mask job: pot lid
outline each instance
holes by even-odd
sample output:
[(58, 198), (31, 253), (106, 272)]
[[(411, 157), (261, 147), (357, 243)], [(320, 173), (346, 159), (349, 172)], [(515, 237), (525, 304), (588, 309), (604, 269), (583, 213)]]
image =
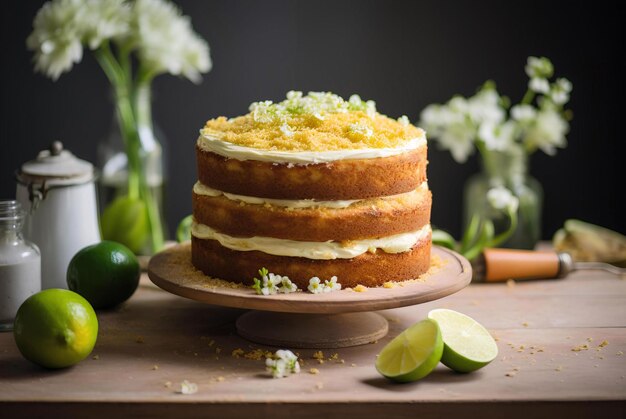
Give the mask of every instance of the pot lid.
[(92, 164), (75, 156), (69, 151), (63, 149), (63, 143), (56, 141), (51, 144), (50, 149), (40, 151), (36, 159), (24, 163), (21, 168), (20, 176), (31, 181), (44, 181), (67, 185), (81, 183), (88, 181), (93, 177), (94, 172), (94, 168)]

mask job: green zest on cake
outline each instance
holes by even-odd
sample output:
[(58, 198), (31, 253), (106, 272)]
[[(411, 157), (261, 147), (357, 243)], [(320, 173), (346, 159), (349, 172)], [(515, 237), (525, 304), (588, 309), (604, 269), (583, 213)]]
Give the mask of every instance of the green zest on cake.
[(253, 103), (248, 114), (233, 118), (220, 117), (208, 121), (201, 130), (196, 146), (198, 180), (193, 189), (192, 264), (209, 276), (252, 285), (260, 265), (288, 279), (298, 288), (308, 290), (310, 278), (333, 278), (345, 288), (358, 285), (379, 286), (386, 282), (414, 279), (428, 270), (430, 263), (431, 235), (430, 222), (431, 195), (426, 181), (427, 145), (424, 131), (410, 124), (406, 116), (394, 119), (378, 113), (374, 101), (364, 101), (354, 94), (348, 101), (332, 93), (311, 92), (306, 95), (291, 91), (283, 102), (275, 103), (267, 101)]

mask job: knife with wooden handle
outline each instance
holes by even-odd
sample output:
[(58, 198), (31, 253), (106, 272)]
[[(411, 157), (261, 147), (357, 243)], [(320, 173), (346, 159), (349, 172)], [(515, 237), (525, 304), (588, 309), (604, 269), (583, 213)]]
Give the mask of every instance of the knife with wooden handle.
[(493, 249), (485, 249), (479, 257), (472, 261), (473, 279), (478, 282), (502, 282), (511, 279), (521, 280), (528, 279), (544, 279), (563, 278), (573, 271), (585, 269), (604, 270), (621, 276), (625, 276), (626, 270), (607, 263), (595, 262), (574, 262), (572, 258), (568, 253), (551, 251), (539, 251), (491, 248)]

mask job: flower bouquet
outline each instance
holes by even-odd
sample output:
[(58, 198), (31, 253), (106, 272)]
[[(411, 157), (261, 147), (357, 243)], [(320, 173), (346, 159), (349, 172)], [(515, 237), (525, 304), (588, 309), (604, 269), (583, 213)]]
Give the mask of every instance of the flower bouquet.
[(209, 71), (212, 65), (207, 43), (193, 31), (189, 18), (182, 15), (177, 7), (165, 0), (52, 0), (41, 7), (33, 22), (34, 29), (27, 40), (27, 47), (34, 52), (35, 69), (56, 81), (62, 73), (71, 70), (74, 64), (81, 61), (84, 47), (91, 50), (111, 84), (114, 91), (116, 114), (124, 145), (127, 169), (127, 186), (124, 192), (109, 204), (102, 214), (101, 223), (103, 238), (123, 243), (136, 253), (144, 251), (155, 252), (163, 246), (165, 233), (159, 203), (147, 180), (146, 143), (155, 148), (152, 122), (150, 97), (152, 80), (158, 75), (167, 73), (184, 77), (196, 83), (201, 80), (201, 74)]
[[(482, 173), (470, 178), (465, 185), (464, 208), (465, 233), (457, 249), (468, 256), (475, 256), (485, 247), (505, 246), (521, 248), (532, 248), (540, 238), (542, 189), (540, 183), (528, 174), (528, 157), (538, 150), (554, 156), (557, 148), (564, 148), (572, 114), (563, 108), (569, 99), (572, 88), (571, 82), (562, 77), (550, 82), (555, 72), (552, 64), (548, 58), (529, 57), (525, 69), (529, 79), (528, 88), (521, 101), (513, 106), (508, 98), (499, 94), (493, 81), (486, 81), (474, 96), (467, 98), (456, 96), (443, 105), (433, 104), (426, 107), (421, 113), (420, 125), (441, 148), (450, 151), (454, 160), (463, 164), (476, 149), (480, 155)], [(439, 231), (443, 236), (449, 241), (450, 237)]]

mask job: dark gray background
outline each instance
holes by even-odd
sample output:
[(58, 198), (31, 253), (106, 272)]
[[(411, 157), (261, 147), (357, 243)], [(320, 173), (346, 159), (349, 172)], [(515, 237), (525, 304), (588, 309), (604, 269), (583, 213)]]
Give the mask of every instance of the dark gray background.
[[(166, 208), (170, 227), (191, 211), (190, 192), (196, 177), (194, 146), (198, 131), (207, 119), (220, 115), (233, 116), (245, 113), (250, 102), (261, 99), (281, 100), (287, 90), (330, 90), (345, 97), (355, 92), (368, 99), (376, 100), (379, 110), (390, 116), (408, 115), (413, 123), (427, 104), (444, 101), (456, 93), (470, 95), (486, 78), (496, 80), (500, 92), (517, 101), (523, 95), (527, 81), (523, 69), (527, 55), (545, 55), (553, 60), (558, 75), (569, 77), (575, 87), (570, 106), (574, 113), (568, 147), (552, 158), (537, 152), (532, 158), (531, 173), (542, 182), (545, 192), (543, 236), (549, 239), (568, 217), (576, 217), (625, 232), (624, 177), (625, 106), (624, 13), (607, 2), (483, 1), (478, 2), (406, 1), (186, 1), (177, 2), (192, 19), (193, 26), (210, 44), (214, 67), (200, 86), (168, 75), (157, 78), (154, 84), (154, 116), (169, 142), (169, 184)], [(25, 50), (25, 41), (41, 1), (2, 2), (2, 58), (0, 136), (0, 198), (11, 198), (15, 192), (13, 170), (58, 138), (79, 157), (96, 162), (96, 144), (110, 132), (113, 110), (106, 78), (88, 51), (82, 62), (55, 82), (32, 72), (31, 53)], [(459, 235), (463, 181), (478, 169), (476, 158), (461, 166), (432, 144), (429, 153), (429, 182), (434, 193), (433, 224)]]

